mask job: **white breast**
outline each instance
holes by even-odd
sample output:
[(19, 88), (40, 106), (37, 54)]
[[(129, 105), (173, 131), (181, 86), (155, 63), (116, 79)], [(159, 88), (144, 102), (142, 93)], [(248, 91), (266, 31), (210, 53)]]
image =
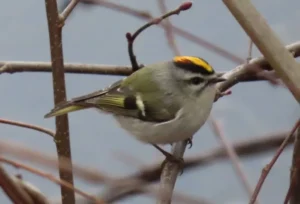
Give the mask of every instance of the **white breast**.
[(126, 130), (132, 135), (142, 142), (156, 144), (169, 144), (175, 142), (181, 141), (192, 137), (205, 122), (209, 116), (212, 106), (215, 94), (216, 93), (211, 90), (205, 93), (205, 99), (202, 95), (201, 98), (196, 101), (192, 101), (184, 105), (180, 111), (176, 114), (176, 118), (172, 120), (165, 122), (161, 123), (145, 122), (138, 119), (121, 116), (115, 116), (115, 119), (119, 122), (120, 126)]

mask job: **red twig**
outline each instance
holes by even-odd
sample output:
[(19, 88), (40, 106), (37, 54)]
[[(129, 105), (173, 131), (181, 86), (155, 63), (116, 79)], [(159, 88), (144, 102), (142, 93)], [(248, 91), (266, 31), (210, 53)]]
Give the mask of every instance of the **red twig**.
[(167, 13), (157, 18), (155, 18), (144, 25), (137, 30), (132, 34), (130, 33), (126, 33), (126, 37), (128, 42), (128, 51), (130, 59), (132, 66), (133, 71), (135, 71), (139, 69), (139, 66), (137, 62), (136, 57), (134, 54), (133, 49), (133, 44), (138, 35), (146, 29), (153, 25), (159, 24), (161, 21), (173, 15), (179, 15), (180, 12), (183, 11), (187, 10), (191, 8), (192, 4), (191, 2), (183, 2), (178, 8)]
[(254, 192), (249, 203), (250, 204), (254, 204), (264, 182), (268, 174), (279, 157), (293, 135), (297, 129), (300, 125), (300, 120), (298, 120), (292, 129), (290, 133), (285, 139), (270, 162), (270, 163), (266, 165), (262, 171), (261, 175), (257, 184)]
[(42, 132), (51, 136), (54, 137), (55, 133), (52, 131), (48, 129), (38, 126), (32, 124), (24, 123), (19, 121), (9, 120), (1, 118), (0, 119), (0, 123), (11, 125), (22, 127), (34, 130), (41, 132)]

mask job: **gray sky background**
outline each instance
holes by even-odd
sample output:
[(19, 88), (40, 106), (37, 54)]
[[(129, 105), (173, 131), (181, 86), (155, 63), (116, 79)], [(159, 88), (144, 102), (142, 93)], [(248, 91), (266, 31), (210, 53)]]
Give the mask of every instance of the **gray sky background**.
[[(299, 107), (289, 92), (283, 88), (271, 86), (265, 82), (238, 84), (232, 89), (233, 95), (223, 98), (215, 104), (212, 114), (221, 121), (226, 136), (233, 141), (283, 130), (289, 130), (299, 116)], [(99, 7), (88, 8), (83, 6), (78, 6), (64, 27), (63, 38), (64, 60), (68, 62), (126, 65), (130, 64), (127, 52), (126, 32), (133, 32), (145, 22), (122, 13)], [(163, 159), (153, 147), (137, 142), (118, 126), (110, 116), (100, 114), (96, 111), (88, 110), (69, 114), (73, 162), (97, 168), (101, 171), (117, 176), (125, 175), (137, 171), (136, 166), (125, 164), (115, 159), (112, 152), (126, 152), (126, 154), (133, 155), (147, 165)], [(0, 61), (50, 61), (48, 32), (44, 1), (32, 0), (23, 1), (12, 0), (0, 2)], [(54, 119), (43, 119), (44, 114), (53, 107), (52, 79), (50, 73), (16, 73), (0, 75), (0, 88), (1, 98), (0, 117), (9, 119), (22, 121), (54, 129)], [(195, 0), (192, 9), (170, 18), (173, 23), (242, 57), (247, 58), (248, 38), (222, 2), (215, 0)], [(236, 177), (230, 162), (224, 161), (181, 175), (176, 183), (176, 190), (194, 196), (203, 197), (220, 204), (247, 203), (247, 195)], [(286, 44), (300, 40), (299, 20), (300, 16), (300, 0), (252, 0), (255, 5), (280, 38)], [(152, 26), (138, 38), (134, 48), (140, 63), (147, 64), (170, 59), (173, 55), (165, 39), (164, 30)], [(259, 196), (264, 203), (282, 203), (289, 184), (289, 170), (291, 162), (292, 149), (288, 148), (279, 159), (268, 178)], [(55, 154), (55, 146), (50, 137), (41, 133), (0, 124), (1, 139), (19, 142), (39, 151)], [(77, 75), (66, 74), (67, 97), (70, 98), (103, 88), (121, 77), (115, 76)], [(224, 71), (234, 68), (235, 64), (204, 49), (180, 37), (176, 37), (181, 53), (185, 55), (197, 55), (203, 57), (218, 71)], [(195, 135), (193, 148), (186, 151), (186, 156), (202, 152), (218, 145), (217, 141), (207, 124)], [(252, 185), (255, 185), (263, 167), (273, 157), (273, 151), (260, 157), (251, 157), (241, 160)], [(24, 178), (40, 188), (43, 193), (50, 197), (58, 197), (60, 189), (52, 183), (22, 171)], [(156, 1), (124, 0), (119, 2), (134, 8), (151, 11), (154, 15), (160, 14)], [(100, 188), (76, 179), (76, 186), (86, 191), (97, 192)], [(118, 203), (153, 203), (151, 199), (141, 196)], [(167, 1), (169, 10), (177, 7), (182, 1), (177, 0)], [(10, 203), (4, 195), (0, 194), (0, 203)], [(49, 171), (56, 176), (56, 171)], [(260, 56), (256, 49), (255, 55)], [(12, 167), (12, 172), (17, 172)]]

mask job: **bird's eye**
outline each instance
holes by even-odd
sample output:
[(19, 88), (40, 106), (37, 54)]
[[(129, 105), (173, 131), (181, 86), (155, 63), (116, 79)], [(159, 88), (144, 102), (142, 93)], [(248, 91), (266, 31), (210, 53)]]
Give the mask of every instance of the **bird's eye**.
[(204, 81), (204, 79), (199, 77), (194, 77), (190, 79), (190, 83), (194, 85), (198, 85)]

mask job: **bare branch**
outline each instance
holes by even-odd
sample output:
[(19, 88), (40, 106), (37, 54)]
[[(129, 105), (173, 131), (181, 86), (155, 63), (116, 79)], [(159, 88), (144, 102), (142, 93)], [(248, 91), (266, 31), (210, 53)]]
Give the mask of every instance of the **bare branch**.
[(59, 18), (62, 24), (63, 23), (64, 23), (70, 14), (79, 2), (81, 0), (71, 0), (68, 5), (60, 15)]
[[(107, 196), (103, 195), (104, 200), (115, 199), (120, 200), (132, 195), (143, 193), (142, 187), (131, 181), (153, 182), (159, 180), (161, 171), (161, 164), (160, 162), (146, 167), (142, 170), (136, 173), (120, 179), (113, 179), (93, 169), (79, 166), (75, 164), (73, 166), (73, 171), (78, 177), (95, 184), (105, 183), (111, 186), (107, 191)], [(277, 133), (264, 136), (252, 137), (246, 140), (234, 143), (233, 148), (240, 157), (247, 157), (261, 154), (278, 147), (287, 136), (289, 133), (283, 132), (281, 133)], [(56, 159), (43, 153), (37, 152), (18, 144), (18, 145), (11, 142), (6, 142), (2, 140), (0, 143), (0, 154), (5, 153), (20, 159), (36, 163), (51, 168), (56, 168), (58, 164)], [(202, 167), (227, 158), (227, 154), (225, 148), (221, 147), (217, 147), (208, 151), (185, 159), (184, 170), (186, 172), (197, 167)], [(62, 162), (61, 168), (67, 171), (71, 170), (68, 162)], [(293, 138), (287, 142), (290, 144), (293, 142)], [(109, 195), (113, 196), (117, 197), (106, 197)]]
[[(58, 12), (56, 0), (45, 0), (46, 10), (48, 23), (48, 27), (50, 40), (50, 46), (52, 66), (54, 101), (55, 105), (61, 102), (66, 100), (66, 94), (64, 72), (63, 54), (62, 47), (62, 27)], [(56, 129), (55, 142), (59, 161), (61, 162), (64, 157), (69, 159), (65, 162), (69, 162), (71, 167), (72, 166), (70, 141), (69, 132), (68, 115), (63, 115), (55, 118), (56, 122)], [(75, 203), (75, 196), (74, 191), (61, 185), (62, 204), (71, 204)], [(72, 171), (65, 171), (59, 166), (60, 179), (65, 181), (73, 185), (73, 176)]]
[(290, 204), (295, 204), (299, 203), (300, 199), (299, 191), (300, 187), (300, 144), (300, 129), (298, 126), (298, 128), (295, 135), (295, 141), (293, 153), (292, 164), (290, 176), (290, 186), (289, 188), (290, 194), (291, 195), (287, 196), (287, 202), (289, 197), (290, 201)]
[[(155, 182), (160, 179), (161, 167), (161, 163), (155, 163), (157, 164), (150, 165), (138, 171), (138, 172), (120, 179), (119, 185), (115, 185), (107, 189), (101, 197), (109, 202), (113, 202), (138, 194), (144, 193), (141, 189), (141, 185), (146, 183)], [(270, 151), (279, 146), (288, 135), (287, 131), (282, 133), (277, 133), (264, 136), (250, 137), (252, 138), (243, 141), (237, 142), (232, 144), (232, 146), (239, 157), (243, 157), (256, 156), (263, 153)], [(194, 169), (198, 167), (203, 167), (228, 158), (226, 150), (224, 147), (217, 147), (208, 151), (185, 159), (184, 168), (184, 173)], [(132, 181), (138, 180), (140, 182), (145, 182), (139, 185)], [(292, 145), (293, 138), (287, 142)]]
[(133, 44), (136, 38), (145, 30), (150, 27), (150, 26), (159, 24), (161, 21), (173, 15), (180, 15), (178, 14), (182, 11), (188, 10), (192, 5), (192, 3), (190, 2), (184, 2), (176, 9), (166, 13), (161, 16), (157, 18), (155, 18), (141, 27), (136, 31), (132, 34), (130, 33), (126, 33), (126, 37), (128, 42), (128, 51), (132, 67), (133, 71), (135, 71), (139, 69), (139, 66), (137, 62), (136, 57), (134, 54), (133, 49)]
[(289, 142), (295, 132), (300, 125), (300, 120), (298, 120), (292, 129), (290, 133), (285, 139), (280, 146), (276, 153), (272, 159), (269, 164), (267, 164), (263, 170), (261, 175), (257, 184), (254, 192), (249, 203), (250, 204), (254, 204), (262, 186), (268, 174), (279, 157), (282, 152)]
[[(52, 169), (57, 167), (57, 160), (51, 156), (40, 152), (34, 151), (21, 145), (13, 144), (12, 142), (8, 142), (0, 141), (0, 154), (5, 153), (20, 159), (25, 160), (52, 168)], [(94, 184), (105, 184), (111, 186), (124, 185), (125, 180), (119, 179), (115, 179), (101, 173), (97, 170), (90, 169), (85, 166), (76, 165), (70, 166), (70, 162), (62, 161), (59, 166), (66, 171), (72, 171), (80, 178), (82, 178), (87, 181)], [(146, 186), (136, 185), (141, 183), (138, 179), (133, 179), (136, 187), (139, 187), (139, 190), (153, 196), (157, 196), (159, 194), (157, 189)], [(183, 202), (186, 203), (196, 203), (198, 204), (200, 203), (207, 204), (211, 202), (204, 202), (204, 199), (200, 202), (195, 201), (198, 199), (191, 199), (184, 195), (179, 193), (174, 192), (174, 199), (182, 201), (186, 201), (189, 200), (189, 202)]]
[[(129, 66), (104, 65), (92, 64), (67, 63), (66, 63), (64, 65), (64, 70), (66, 73), (83, 74), (90, 74), (113, 75), (124, 75), (124, 76), (128, 75), (132, 73), (132, 68)], [(19, 72), (52, 72), (52, 64), (48, 62), (34, 62), (12, 61), (8, 61), (6, 62), (0, 62), (0, 67), (3, 66), (0, 70), (0, 74), (5, 73), (9, 73), (11, 74)]]
[(105, 203), (94, 196), (88, 194), (76, 188), (71, 184), (67, 182), (56, 178), (50, 174), (42, 172), (27, 165), (19, 163), (14, 161), (0, 156), (0, 162), (1, 162), (12, 165), (13, 166), (17, 168), (20, 168), (30, 172), (36, 175), (38, 175), (51, 181), (61, 186), (63, 186), (74, 191), (80, 195), (90, 200), (99, 204), (101, 204)]
[(108, 182), (109, 179), (104, 175), (95, 170), (90, 169), (86, 167), (82, 167), (78, 165), (71, 165), (68, 158), (61, 158), (59, 161), (59, 165), (57, 159), (44, 153), (32, 150), (23, 146), (24, 145), (15, 144), (11, 142), (6, 142), (2, 140), (0, 142), (0, 154), (5, 153), (14, 156), (23, 160), (25, 160), (42, 165), (49, 168), (56, 169), (58, 166), (63, 170), (67, 172), (74, 171), (75, 174), (83, 179), (92, 183), (104, 183)]
[(52, 131), (48, 129), (38, 126), (31, 124), (26, 123), (18, 121), (3, 119), (4, 118), (0, 118), (0, 123), (16, 126), (22, 127), (34, 130), (47, 134), (52, 137), (54, 137), (55, 133)]
[[(170, 162), (171, 161), (166, 161), (161, 173), (160, 182), (159, 192), (160, 194), (157, 198), (157, 204), (167, 204), (171, 203), (172, 199), (173, 191), (176, 181), (178, 175), (182, 169), (180, 168), (184, 168), (178, 163)], [(183, 158), (183, 157), (187, 143), (187, 141), (183, 141), (181, 142), (173, 143), (171, 152), (174, 157), (177, 158)]]
[[(228, 89), (241, 81), (242, 81), (253, 76), (253, 72), (255, 74), (254, 77), (255, 79), (257, 74), (259, 75), (259, 73), (255, 72), (250, 68), (253, 67), (260, 67), (265, 70), (272, 70), (272, 69), (265, 59), (266, 58), (260, 57), (259, 58), (255, 58), (249, 61), (249, 63), (247, 64), (240, 65), (234, 69), (231, 70), (227, 72), (223, 75), (223, 76), (228, 79), (224, 82), (220, 83), (217, 84), (217, 88), (222, 92), (226, 91)], [(296, 42), (285, 47), (290, 51), (290, 52), (294, 54), (295, 58), (300, 56), (300, 42)], [(216, 99), (217, 101), (220, 96), (217, 96)]]
[[(90, 74), (113, 75), (128, 75), (132, 73), (132, 70), (130, 66), (101, 65), (95, 64), (64, 63), (64, 71), (67, 73)], [(265, 80), (265, 78), (260, 76), (261, 72), (255, 75), (249, 70), (245, 69), (254, 66), (258, 66), (264, 70), (268, 71), (272, 70), (272, 69), (265, 59), (266, 58), (260, 57), (252, 59), (248, 64), (239, 65), (236, 69), (221, 74), (232, 75), (239, 77), (236, 81), (234, 77), (229, 81), (222, 83), (225, 89), (229, 88), (231, 83), (235, 82), (234, 84), (239, 82), (248, 81)], [(0, 62), (0, 66), (5, 67), (0, 69), (0, 74), (5, 73), (12, 73), (10, 74), (21, 72), (52, 72), (52, 67), (51, 63), (47, 62), (34, 62), (12, 61)], [(300, 57), (300, 41), (287, 45), (286, 48), (296, 57)], [(270, 72), (264, 72), (264, 74), (268, 74)], [(270, 75), (274, 75), (273, 71)]]
[(245, 0), (241, 1), (237, 0), (223, 0), (224, 3), (255, 44), (260, 51), (265, 57), (278, 75), (283, 81), (298, 102), (300, 103), (300, 70), (299, 66), (274, 33), (260, 14), (252, 4), (250, 0)]

